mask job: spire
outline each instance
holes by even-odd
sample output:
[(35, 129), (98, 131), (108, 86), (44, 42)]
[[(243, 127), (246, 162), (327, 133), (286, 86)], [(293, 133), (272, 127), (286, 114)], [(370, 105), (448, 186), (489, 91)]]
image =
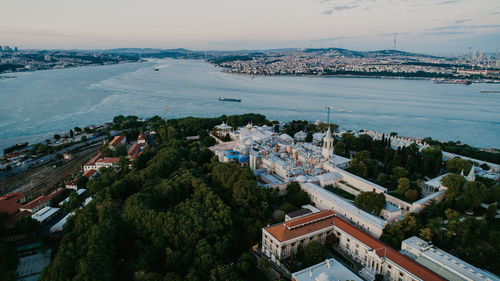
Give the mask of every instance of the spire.
[(467, 180), (470, 181), (475, 181), (474, 165), (475, 164), (473, 164), (469, 173), (467, 177)]
[(324, 138), (324, 139), (329, 140), (333, 139), (333, 138), (330, 126), (329, 126)]

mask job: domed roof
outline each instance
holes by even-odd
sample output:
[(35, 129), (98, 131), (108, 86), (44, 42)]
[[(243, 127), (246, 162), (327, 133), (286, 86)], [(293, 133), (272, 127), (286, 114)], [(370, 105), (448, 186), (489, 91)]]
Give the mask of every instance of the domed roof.
[(294, 179), (298, 182), (306, 182), (307, 180), (307, 178), (303, 175), (301, 175), (295, 178), (297, 179)]

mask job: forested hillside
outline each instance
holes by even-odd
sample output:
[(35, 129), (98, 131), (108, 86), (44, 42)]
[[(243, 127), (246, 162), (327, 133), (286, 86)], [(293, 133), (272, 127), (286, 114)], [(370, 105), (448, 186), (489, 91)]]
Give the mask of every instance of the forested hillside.
[[(150, 124), (157, 133), (158, 147), (156, 151), (149, 150), (135, 159), (131, 170), (121, 166), (118, 170), (104, 170), (100, 178), (88, 182), (87, 189), (96, 198), (85, 208), (81, 209), (69, 223), (50, 264), (42, 273), (41, 280), (252, 280), (261, 280), (260, 271), (255, 269), (255, 258), (249, 254), (250, 246), (259, 242), (261, 228), (271, 222), (271, 211), (267, 203), (267, 192), (257, 187), (252, 170), (232, 164), (219, 164), (203, 143), (211, 143), (206, 133), (219, 119), (185, 119), (164, 121), (160, 119), (150, 119)], [(187, 141), (184, 136), (200, 134), (201, 141)], [(240, 117), (240, 122), (249, 121)]]

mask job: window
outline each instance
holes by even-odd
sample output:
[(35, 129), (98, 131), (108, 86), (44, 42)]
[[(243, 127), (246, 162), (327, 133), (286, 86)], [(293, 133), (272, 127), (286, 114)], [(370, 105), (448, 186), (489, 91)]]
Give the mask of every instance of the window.
[(403, 273), (401, 272), (398, 273), (400, 274), (398, 275), (403, 276)]
[(321, 234), (318, 234), (317, 236), (319, 241), (321, 238)]
[(389, 267), (387, 268), (392, 269), (392, 266), (390, 265), (387, 266)]
[(312, 241), (313, 239), (313, 237), (311, 237), (310, 236), (309, 241)]
[(356, 243), (356, 248), (359, 248), (359, 244)]
[(295, 246), (295, 242), (291, 244), (292, 247)]
[(347, 242), (350, 242), (350, 240), (351, 239), (347, 238)]

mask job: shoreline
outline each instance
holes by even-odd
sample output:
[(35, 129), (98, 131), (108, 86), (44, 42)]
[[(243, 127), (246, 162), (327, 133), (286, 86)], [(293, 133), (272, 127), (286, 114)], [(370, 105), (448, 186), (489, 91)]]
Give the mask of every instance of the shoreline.
[[(206, 62), (218, 68), (222, 72), (229, 74), (240, 75), (252, 77), (295, 77), (318, 78), (357, 78), (380, 79), (408, 80), (425, 80), (442, 79), (439, 77), (422, 77), (414, 76), (416, 77), (394, 76), (366, 75), (340, 74), (324, 74), (320, 75), (312, 74), (250, 74), (239, 72), (232, 72), (225, 70), (225, 68), (209, 62)], [(477, 84), (483, 83), (486, 84), (500, 84), (500, 80), (487, 81), (475, 80), (472, 79), (471, 82)], [(469, 80), (466, 78), (461, 78), (457, 77), (455, 78), (444, 78), (443, 77), (444, 81), (463, 80)], [(460, 85), (464, 83), (448, 83), (451, 84), (458, 84)]]

